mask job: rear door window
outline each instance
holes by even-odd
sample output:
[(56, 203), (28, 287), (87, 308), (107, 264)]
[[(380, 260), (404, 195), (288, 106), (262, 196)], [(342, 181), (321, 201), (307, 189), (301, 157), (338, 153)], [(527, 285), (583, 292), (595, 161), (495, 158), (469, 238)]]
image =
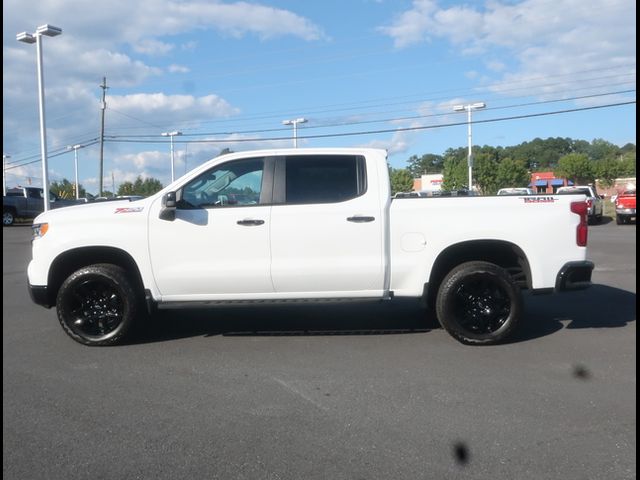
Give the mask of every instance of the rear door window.
[(366, 174), (364, 157), (355, 155), (318, 155), (312, 156), (286, 156), (285, 179), (285, 204), (303, 204), (336, 203), (346, 201), (358, 197), (366, 192)]

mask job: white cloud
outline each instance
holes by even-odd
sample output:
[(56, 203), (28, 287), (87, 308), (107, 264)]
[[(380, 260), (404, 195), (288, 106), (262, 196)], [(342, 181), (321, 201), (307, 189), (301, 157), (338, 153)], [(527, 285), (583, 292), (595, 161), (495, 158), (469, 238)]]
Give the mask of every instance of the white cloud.
[(495, 60), (490, 60), (484, 63), (489, 70), (499, 72), (503, 71), (507, 68), (505, 64), (503, 62)]
[(172, 64), (168, 66), (167, 70), (171, 73), (189, 73), (190, 69), (187, 67), (180, 65), (174, 64)]
[(120, 96), (110, 96), (108, 106), (122, 113), (129, 113), (133, 115), (146, 117), (150, 120), (161, 118), (167, 119), (172, 118), (174, 122), (191, 121), (202, 119), (210, 119), (214, 117), (226, 117), (240, 112), (226, 101), (216, 95), (197, 97), (190, 95), (167, 95), (163, 93), (155, 93), (151, 94), (135, 94)]
[[(35, 28), (33, 18), (46, 18), (49, 23), (63, 28), (63, 34), (81, 38), (90, 49), (111, 44), (114, 38), (135, 48), (145, 48), (144, 44), (152, 45), (158, 38), (182, 34), (197, 29), (209, 29), (235, 36), (253, 34), (263, 38), (291, 36), (310, 41), (325, 38), (322, 29), (309, 20), (288, 10), (246, 2), (194, 1), (187, 2), (179, 1), (135, 0), (111, 0), (103, 6), (84, 0), (43, 0), (26, 4), (18, 0), (4, 1), (4, 12), (11, 15), (11, 23), (17, 31), (21, 29), (29, 30)], [(5, 28), (5, 35), (9, 35)]]
[[(389, 25), (380, 27), (379, 31), (392, 38), (397, 48), (406, 48), (437, 39), (444, 39), (451, 43), (454, 54), (473, 56), (491, 54), (491, 60), (485, 63), (491, 72), (505, 72), (507, 63), (514, 66), (501, 80), (510, 83), (542, 78), (575, 72), (629, 66), (628, 71), (635, 73), (635, 3), (624, 0), (596, 0), (589, 2), (578, 0), (527, 0), (515, 3), (488, 1), (482, 6), (466, 5), (462, 6), (440, 7), (436, 0), (415, 0), (410, 9), (397, 16)], [(554, 90), (567, 89), (559, 84)]]
[(374, 148), (378, 148), (386, 150), (389, 156), (406, 152), (411, 144), (411, 139), (409, 138), (409, 132), (405, 131), (399, 131), (393, 133), (390, 138), (383, 140), (373, 140), (367, 143), (362, 144), (361, 147)]
[(157, 55), (164, 55), (170, 52), (174, 49), (174, 45), (163, 42), (153, 39), (143, 39), (133, 44), (133, 48), (136, 52), (154, 56)]
[[(35, 46), (18, 43), (14, 35), (21, 30), (32, 31), (45, 21), (62, 28), (63, 35), (43, 40), (48, 142), (49, 150), (94, 138), (99, 134), (101, 84), (103, 76), (108, 79), (106, 132), (117, 130), (121, 134), (125, 128), (145, 128), (159, 131), (163, 128), (181, 128), (181, 121), (196, 124), (200, 121), (237, 114), (239, 110), (213, 92), (205, 96), (169, 95), (162, 92), (131, 95), (118, 94), (133, 88), (143, 86), (144, 82), (171, 73), (188, 73), (190, 68), (176, 63), (159, 66), (136, 57), (142, 53), (157, 62), (159, 56), (194, 50), (202, 42), (180, 36), (198, 31), (208, 31), (233, 37), (254, 36), (263, 39), (288, 36), (310, 41), (327, 38), (322, 29), (306, 18), (284, 9), (246, 2), (226, 2), (197, 0), (193, 2), (144, 0), (112, 0), (104, 4), (79, 0), (41, 0), (37, 2), (7, 0), (4, 4), (3, 54), (4, 150), (19, 155), (37, 155), (39, 149), (38, 132), (33, 126), (38, 124), (38, 108)], [(186, 80), (182, 90), (189, 93), (190, 85)], [(56, 159), (50, 165), (55, 168)]]

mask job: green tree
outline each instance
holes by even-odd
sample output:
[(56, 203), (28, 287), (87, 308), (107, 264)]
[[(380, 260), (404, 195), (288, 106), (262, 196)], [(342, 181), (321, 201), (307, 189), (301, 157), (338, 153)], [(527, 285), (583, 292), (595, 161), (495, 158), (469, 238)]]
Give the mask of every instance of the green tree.
[(407, 192), (413, 190), (413, 177), (410, 172), (406, 169), (396, 169), (390, 168), (390, 175), (391, 187), (392, 195), (399, 192)]
[(495, 192), (490, 193), (495, 194), (499, 188), (527, 187), (531, 180), (530, 173), (524, 161), (510, 158), (504, 158), (498, 165), (495, 173), (497, 181), (497, 188)]
[(620, 161), (610, 157), (599, 161), (595, 162), (595, 173), (601, 185), (608, 188), (614, 185), (615, 179), (620, 176), (622, 169), (622, 165)]
[(624, 177), (636, 175), (636, 153), (634, 147), (633, 151), (629, 150), (629, 151), (623, 154), (619, 161), (620, 162), (619, 169), (620, 167), (619, 175)]
[(467, 158), (461, 158), (452, 152), (449, 155), (445, 154), (445, 159), (443, 163), (443, 175), (442, 190), (457, 190), (467, 187), (468, 179), (468, 175)]
[(479, 153), (474, 157), (473, 174), (473, 180), (474, 186), (478, 188), (483, 195), (491, 194), (496, 192), (500, 187), (497, 180), (496, 171), (500, 162), (490, 154), (486, 153)]
[(577, 184), (581, 184), (592, 183), (595, 178), (595, 172), (594, 163), (590, 161), (587, 155), (578, 153), (571, 153), (560, 158), (557, 167), (554, 171), (555, 175), (560, 177), (564, 177), (573, 181)]
[[(75, 192), (75, 182), (71, 183), (68, 179), (64, 178), (61, 182), (55, 181), (50, 183), (50, 191), (56, 194), (61, 198), (72, 199), (76, 197)], [(86, 197), (87, 195), (86, 191), (83, 186), (79, 183), (79, 197)]]
[(118, 187), (117, 195), (136, 195), (149, 196), (154, 194), (161, 190), (163, 187), (162, 183), (158, 180), (154, 178), (147, 178), (143, 180), (141, 176), (138, 176), (134, 182), (124, 182)]
[(604, 160), (608, 158), (614, 158), (620, 154), (620, 148), (612, 143), (602, 139), (594, 139), (591, 143), (588, 154), (590, 159), (597, 161)]
[(417, 178), (424, 174), (434, 173), (438, 173), (442, 172), (443, 165), (443, 157), (440, 155), (430, 154), (426, 154), (419, 157), (413, 154), (407, 161), (409, 165), (407, 168), (413, 177)]

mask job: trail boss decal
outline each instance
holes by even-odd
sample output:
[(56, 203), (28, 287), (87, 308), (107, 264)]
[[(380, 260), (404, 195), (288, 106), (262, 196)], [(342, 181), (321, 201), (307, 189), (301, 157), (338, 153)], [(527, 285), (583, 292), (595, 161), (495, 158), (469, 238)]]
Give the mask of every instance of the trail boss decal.
[(543, 197), (522, 197), (524, 201), (524, 203), (553, 203), (558, 199), (551, 196), (545, 196)]
[(131, 213), (143, 211), (144, 207), (119, 207), (121, 208), (116, 208), (114, 212), (115, 214), (126, 213)]

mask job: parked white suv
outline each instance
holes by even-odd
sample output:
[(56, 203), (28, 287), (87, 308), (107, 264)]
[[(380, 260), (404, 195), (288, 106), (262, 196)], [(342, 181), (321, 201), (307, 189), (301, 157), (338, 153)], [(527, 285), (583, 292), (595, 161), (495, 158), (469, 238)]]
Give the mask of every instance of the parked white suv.
[(587, 197), (588, 215), (589, 221), (599, 223), (602, 221), (604, 200), (603, 197), (597, 194), (595, 187), (590, 185), (586, 186), (573, 186), (561, 187), (557, 190), (556, 194), (577, 194), (582, 193)]

